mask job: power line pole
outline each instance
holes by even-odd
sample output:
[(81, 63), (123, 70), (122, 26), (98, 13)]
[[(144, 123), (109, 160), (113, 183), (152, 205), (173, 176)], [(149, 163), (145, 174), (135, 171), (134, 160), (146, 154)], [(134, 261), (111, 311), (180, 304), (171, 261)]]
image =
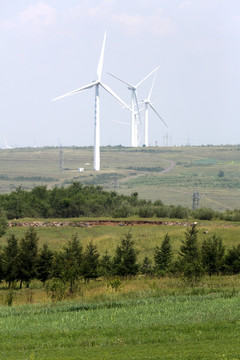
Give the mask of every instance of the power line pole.
[(194, 210), (199, 208), (199, 198), (200, 200), (199, 194), (197, 190), (195, 190), (193, 194), (193, 202), (192, 209)]
[(61, 143), (59, 150), (59, 168), (61, 174), (64, 170), (64, 163), (63, 150), (62, 145)]

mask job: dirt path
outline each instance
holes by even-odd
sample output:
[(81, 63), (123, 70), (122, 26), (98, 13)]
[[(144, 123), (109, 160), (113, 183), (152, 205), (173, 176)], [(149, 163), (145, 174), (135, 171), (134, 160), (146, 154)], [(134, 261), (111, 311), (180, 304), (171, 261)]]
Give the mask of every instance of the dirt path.
[(176, 163), (172, 161), (170, 161), (170, 166), (166, 169), (162, 171), (160, 172), (162, 173), (167, 173), (171, 171), (176, 165)]

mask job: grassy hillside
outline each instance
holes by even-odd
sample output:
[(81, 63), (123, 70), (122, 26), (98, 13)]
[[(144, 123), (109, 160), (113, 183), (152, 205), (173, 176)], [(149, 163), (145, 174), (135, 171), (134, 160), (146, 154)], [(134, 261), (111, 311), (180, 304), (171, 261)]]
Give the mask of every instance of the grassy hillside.
[[(77, 292), (73, 294), (69, 294), (61, 301), (51, 298), (51, 294), (35, 279), (29, 288), (7, 290), (6, 285), (2, 284), (0, 290), (0, 338), (1, 344), (0, 359), (64, 359), (68, 360), (87, 359), (172, 359), (176, 358), (186, 360), (238, 359), (239, 351), (239, 307), (240, 275), (228, 276), (204, 276), (196, 286), (190, 286), (180, 277), (148, 277), (142, 276), (120, 279), (120, 286), (117, 291), (112, 287), (109, 279), (102, 278), (85, 283), (81, 279)], [(76, 230), (84, 247), (91, 238), (102, 254), (107, 249), (111, 254), (121, 238), (130, 228), (123, 226), (101, 226), (80, 228), (72, 227), (41, 227), (37, 229), (40, 240), (40, 247), (46, 240), (52, 249), (61, 250)], [(132, 229), (135, 245), (139, 252), (139, 262), (145, 255), (152, 256), (154, 247), (162, 242), (163, 237), (167, 232), (171, 236), (175, 256), (178, 251), (187, 226), (173, 225), (135, 225)], [(199, 241), (214, 233), (221, 235), (227, 248), (239, 244), (239, 223), (228, 224), (220, 221), (202, 221), (198, 224)], [(18, 237), (22, 237), (27, 228), (13, 227), (7, 233), (14, 232)], [(6, 235), (1, 240), (1, 244), (5, 243)]]
[[(108, 190), (115, 190), (123, 194), (139, 193), (139, 197), (154, 200), (160, 199), (167, 204), (179, 204), (190, 207), (192, 206), (192, 196), (194, 191), (198, 190), (200, 197), (200, 207), (210, 207), (217, 210), (232, 209), (239, 207), (240, 187), (240, 146), (227, 146), (221, 147), (211, 146), (194, 147), (177, 147), (161, 148), (157, 147), (136, 149), (119, 147), (105, 147), (101, 149), (101, 172), (91, 172), (93, 153), (93, 148), (63, 148), (64, 171), (60, 171), (60, 157), (58, 148), (48, 148), (32, 149), (34, 148), (0, 150), (0, 189), (2, 193), (9, 192), (20, 186), (24, 189), (31, 189), (36, 185), (45, 184), (49, 187), (67, 185), (74, 179), (86, 184), (99, 185)], [(86, 168), (84, 172), (78, 173), (80, 167)]]
[[(239, 359), (239, 284), (233, 287), (229, 286), (224, 288), (224, 283), (219, 284), (221, 289), (214, 288), (213, 284), (216, 279), (212, 279), (212, 285), (192, 289), (182, 288), (177, 284), (171, 285), (170, 281), (138, 280), (138, 287), (134, 288), (134, 281), (131, 281), (131, 291), (109, 292), (106, 286), (102, 294), (97, 296), (96, 285), (90, 301), (86, 303), (86, 298), (79, 299), (47, 305), (29, 303), (23, 306), (0, 306), (0, 336), (1, 344), (0, 355), (1, 359), (67, 359), (71, 360), (84, 359), (173, 359), (196, 360), (229, 359)], [(122, 284), (124, 288), (129, 285), (127, 281)], [(28, 298), (31, 303), (30, 292)], [(92, 298), (95, 293), (95, 302)]]
[[(88, 227), (83, 228), (66, 226), (62, 227), (40, 227), (36, 229), (39, 239), (39, 247), (42, 247), (43, 243), (47, 242), (52, 250), (62, 250), (74, 233), (77, 233), (84, 248), (91, 239), (96, 244), (100, 254), (104, 254), (107, 249), (111, 255), (120, 241), (129, 230), (130, 226), (110, 226), (100, 225), (102, 226)], [(186, 226), (160, 225), (135, 225), (132, 228), (133, 239), (139, 254), (138, 258), (141, 262), (146, 255), (152, 257), (154, 249), (157, 245), (161, 245), (164, 236), (168, 233), (170, 237), (175, 255), (178, 253), (181, 242), (185, 238)], [(200, 243), (210, 235), (216, 234), (222, 237), (224, 245), (228, 248), (236, 246), (240, 243), (240, 234), (239, 223), (228, 223), (217, 221), (201, 221), (198, 225), (198, 237)], [(23, 227), (14, 227), (9, 229), (5, 235), (0, 240), (1, 245), (5, 245), (7, 236), (13, 232), (19, 239), (23, 236), (27, 229)]]

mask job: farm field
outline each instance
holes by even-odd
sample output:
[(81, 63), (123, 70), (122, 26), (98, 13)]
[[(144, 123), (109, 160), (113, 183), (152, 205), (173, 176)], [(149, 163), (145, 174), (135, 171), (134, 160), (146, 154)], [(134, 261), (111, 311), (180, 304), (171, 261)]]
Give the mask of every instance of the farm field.
[[(99, 185), (108, 190), (115, 190), (120, 193), (129, 195), (134, 192), (139, 192), (139, 197), (155, 201), (159, 199), (168, 204), (178, 204), (188, 207), (192, 207), (192, 196), (195, 189), (200, 193), (200, 207), (210, 207), (216, 210), (233, 209), (239, 207), (240, 189), (240, 146), (200, 146), (176, 147), (162, 148), (158, 147), (144, 148), (128, 148), (120, 147), (105, 147), (101, 149), (101, 172), (91, 172), (93, 152), (93, 148), (63, 148), (63, 165), (64, 171), (60, 171), (60, 148), (31, 148), (0, 150), (0, 193), (10, 192), (20, 186), (24, 189), (31, 189), (37, 185), (45, 185), (49, 187), (70, 185), (72, 179), (87, 184)], [(86, 169), (81, 174), (77, 171), (81, 167)]]

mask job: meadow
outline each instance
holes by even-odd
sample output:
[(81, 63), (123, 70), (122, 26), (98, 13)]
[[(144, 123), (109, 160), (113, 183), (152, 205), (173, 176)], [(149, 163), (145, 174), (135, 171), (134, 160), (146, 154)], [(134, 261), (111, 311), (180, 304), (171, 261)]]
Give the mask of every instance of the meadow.
[[(101, 225), (99, 226), (74, 227), (70, 226), (50, 227), (36, 227), (40, 249), (46, 241), (50, 249), (56, 251), (62, 250), (63, 248), (76, 232), (84, 249), (88, 242), (92, 240), (97, 247), (98, 251), (103, 255), (107, 249), (110, 255), (111, 255), (116, 247), (127, 232), (131, 229), (132, 234), (135, 246), (139, 253), (140, 262), (146, 254), (151, 257), (153, 256), (153, 249), (160, 245), (165, 235), (169, 234), (175, 256), (177, 255), (181, 243), (185, 236), (187, 224), (196, 221), (192, 219), (176, 221), (183, 225), (174, 225), (174, 219), (170, 219), (169, 225), (154, 225), (114, 226)], [(198, 236), (200, 244), (206, 238), (215, 234), (221, 237), (227, 249), (236, 246), (240, 243), (240, 233), (239, 222), (210, 221), (198, 221)], [(23, 237), (27, 229), (26, 227), (20, 227), (16, 226), (9, 229), (5, 235), (0, 239), (0, 243), (3, 247), (6, 243), (6, 239), (9, 234), (14, 234), (19, 238)], [(76, 218), (66, 220), (75, 222), (82, 221), (90, 221), (90, 219), (84, 218)], [(21, 219), (26, 224), (32, 220), (29, 219)], [(58, 222), (63, 222), (67, 219), (57, 219)], [(42, 219), (43, 223), (47, 219)], [(49, 219), (49, 221), (54, 221), (54, 219)], [(151, 221), (152, 219), (143, 219)]]
[[(17, 359), (64, 359), (68, 360), (87, 359), (198, 359), (219, 359), (232, 360), (239, 359), (240, 347), (239, 335), (240, 327), (240, 310), (239, 306), (240, 286), (240, 274), (220, 276), (205, 276), (195, 286), (189, 286), (182, 277), (152, 277), (140, 275), (132, 278), (121, 278), (117, 290), (112, 284), (111, 279), (101, 278), (88, 282), (80, 281), (77, 291), (72, 294), (68, 293), (61, 299), (54, 296), (37, 280), (32, 281), (29, 288), (20, 289), (15, 288), (8, 290), (3, 282), (0, 288), (0, 359), (6, 360)], [(76, 231), (84, 248), (91, 239), (102, 255), (107, 249), (110, 254), (130, 227), (126, 226), (100, 226), (91, 227), (37, 227), (40, 248), (46, 241), (51, 249), (59, 251), (63, 248)], [(186, 230), (183, 221), (183, 226), (171, 225), (136, 225), (132, 227), (133, 240), (139, 253), (138, 260), (141, 261), (146, 254), (152, 258), (154, 246), (159, 245), (167, 232), (170, 236), (176, 257)], [(207, 236), (214, 234), (220, 235), (226, 248), (239, 244), (239, 223), (227, 223), (219, 221), (200, 221), (198, 225), (200, 243)], [(0, 239), (3, 247), (6, 243), (6, 236), (13, 232), (20, 239), (26, 231), (26, 227), (13, 227)], [(25, 224), (32, 219), (24, 219)], [(76, 221), (80, 219), (70, 219)]]
[(239, 299), (240, 280), (238, 275), (234, 277), (205, 279), (199, 288), (188, 288), (182, 282), (171, 279), (139, 279), (123, 281), (121, 289), (117, 292), (111, 292), (107, 286), (102, 284), (102, 292), (95, 292), (99, 284), (94, 281), (86, 286), (91, 295), (57, 303), (20, 305), (9, 307), (0, 305), (0, 337), (1, 341), (0, 358), (5, 359), (108, 359), (208, 359), (239, 359), (240, 347), (239, 335), (240, 325), (239, 320), (240, 316)]
[[(86, 184), (100, 185), (107, 190), (115, 190), (120, 193), (128, 195), (134, 192), (138, 192), (140, 198), (155, 200), (160, 199), (167, 204), (178, 204), (192, 208), (192, 195), (196, 189), (200, 194), (200, 206), (213, 208), (215, 210), (233, 209), (239, 207), (240, 187), (239, 146), (197, 146), (175, 147), (127, 148), (120, 146), (116, 147), (101, 147), (101, 172), (92, 172), (93, 147), (81, 148), (75, 147), (63, 148), (63, 172), (60, 168), (60, 148), (33, 148), (0, 150), (0, 193), (10, 192), (20, 186), (24, 189), (30, 190), (37, 185), (45, 185), (49, 187), (69, 185), (73, 179)], [(81, 174), (77, 171), (81, 167), (86, 169)]]

